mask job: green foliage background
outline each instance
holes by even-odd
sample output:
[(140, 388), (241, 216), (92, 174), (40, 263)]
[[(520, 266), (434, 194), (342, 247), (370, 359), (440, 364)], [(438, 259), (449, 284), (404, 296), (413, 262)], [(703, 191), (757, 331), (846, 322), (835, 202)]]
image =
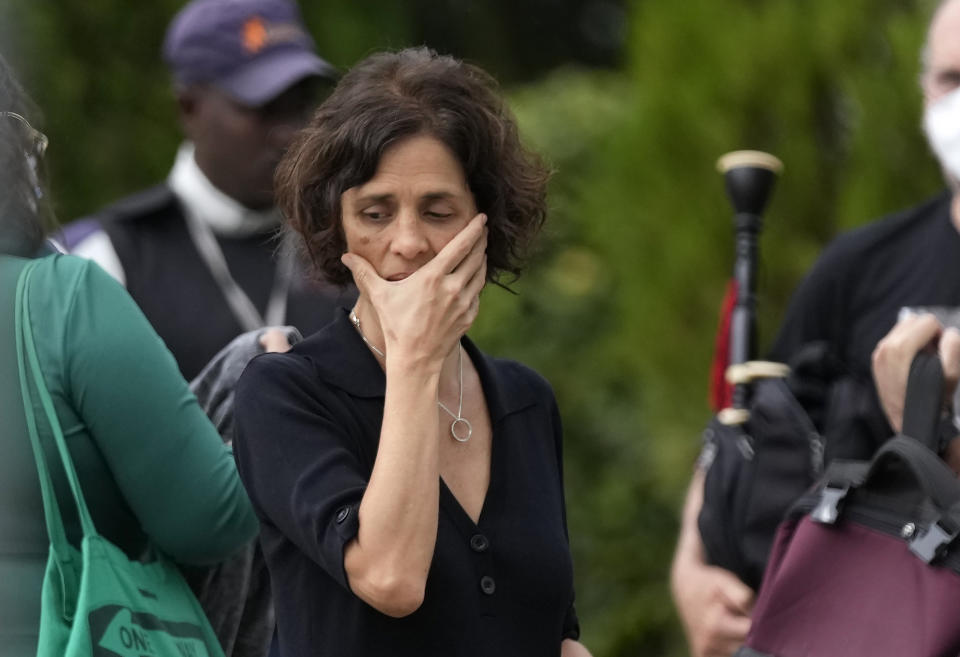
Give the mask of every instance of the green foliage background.
[[(577, 564), (578, 596), (585, 641), (597, 657), (686, 654), (669, 599), (667, 576), (682, 495), (706, 418), (706, 384), (718, 308), (733, 259), (730, 212), (714, 162), (725, 151), (751, 147), (776, 153), (787, 165), (767, 214), (761, 276), (761, 342), (769, 343), (790, 291), (827, 240), (837, 232), (920, 200), (943, 185), (920, 132), (919, 53), (930, 8), (923, 0), (635, 0), (626, 5), (615, 28), (625, 36), (622, 47), (593, 59), (616, 65), (592, 69), (560, 58), (533, 60), (539, 38), (559, 52), (557, 28), (506, 31), (521, 10), (557, 14), (563, 2), (446, 3), (331, 0), (302, 4), (324, 55), (343, 68), (372, 50), (441, 39), (445, 49), (487, 66), (504, 81), (527, 139), (555, 166), (548, 232), (529, 272), (515, 287), (519, 296), (489, 289), (473, 335), (487, 351), (525, 361), (554, 383), (566, 426), (566, 469), (570, 531)], [(138, 3), (120, 0), (8, 0), (0, 6), (0, 49), (18, 65), (46, 116), (54, 197), (61, 219), (75, 217), (166, 175), (178, 138), (172, 100), (158, 55), (164, 25), (180, 3), (172, 0)]]

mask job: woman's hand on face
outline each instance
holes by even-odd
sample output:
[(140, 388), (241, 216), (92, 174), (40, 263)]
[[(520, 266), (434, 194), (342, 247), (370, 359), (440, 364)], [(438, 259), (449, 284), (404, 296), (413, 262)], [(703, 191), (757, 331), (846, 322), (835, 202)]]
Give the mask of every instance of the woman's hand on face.
[(387, 352), (435, 361), (438, 366), (463, 334), (470, 328), (478, 313), (480, 295), (486, 280), (486, 252), (487, 240), (486, 215), (478, 214), (426, 264), (402, 281), (388, 281), (381, 278), (370, 263), (356, 254), (347, 253), (342, 256), (342, 262), (351, 272), (362, 297), (368, 300), (376, 313), (384, 338)]

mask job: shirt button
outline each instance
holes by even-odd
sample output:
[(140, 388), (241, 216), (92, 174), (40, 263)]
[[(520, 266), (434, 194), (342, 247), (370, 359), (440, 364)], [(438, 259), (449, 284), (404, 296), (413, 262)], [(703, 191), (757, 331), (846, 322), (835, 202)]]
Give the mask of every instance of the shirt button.
[(493, 578), (489, 576), (483, 576), (480, 580), (480, 587), (483, 593), (487, 595), (493, 595), (497, 587)]
[(490, 543), (486, 536), (482, 534), (475, 534), (470, 539), (470, 547), (476, 552), (481, 553), (487, 550)]
[(337, 511), (336, 520), (338, 524), (342, 523), (346, 520), (350, 513), (350, 507), (343, 507)]

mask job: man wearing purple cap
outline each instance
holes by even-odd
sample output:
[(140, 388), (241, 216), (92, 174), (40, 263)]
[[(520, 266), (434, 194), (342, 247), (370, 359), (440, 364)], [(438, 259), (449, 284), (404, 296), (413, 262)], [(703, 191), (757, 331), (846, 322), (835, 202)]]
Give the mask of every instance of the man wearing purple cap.
[(336, 80), (336, 69), (319, 57), (292, 0), (193, 0), (176, 15), (167, 31), (162, 54), (172, 73), (180, 120), (185, 138), (166, 182), (118, 202), (67, 227), (63, 238), (74, 253), (92, 258), (125, 285), (176, 358), (182, 373), (188, 380), (239, 333), (269, 325), (290, 324), (309, 334), (330, 321), (338, 292), (302, 277), (293, 257), (276, 239), (280, 216), (273, 206), (273, 171), (290, 140), (322, 95)]

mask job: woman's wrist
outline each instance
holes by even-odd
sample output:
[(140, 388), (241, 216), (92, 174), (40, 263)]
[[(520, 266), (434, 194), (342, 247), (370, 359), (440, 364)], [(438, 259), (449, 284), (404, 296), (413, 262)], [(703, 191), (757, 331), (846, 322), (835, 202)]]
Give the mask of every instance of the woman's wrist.
[(443, 358), (432, 357), (427, 354), (413, 350), (408, 351), (399, 349), (392, 349), (387, 351), (385, 362), (385, 371), (389, 380), (394, 377), (419, 379), (419, 383), (437, 385), (443, 363)]

